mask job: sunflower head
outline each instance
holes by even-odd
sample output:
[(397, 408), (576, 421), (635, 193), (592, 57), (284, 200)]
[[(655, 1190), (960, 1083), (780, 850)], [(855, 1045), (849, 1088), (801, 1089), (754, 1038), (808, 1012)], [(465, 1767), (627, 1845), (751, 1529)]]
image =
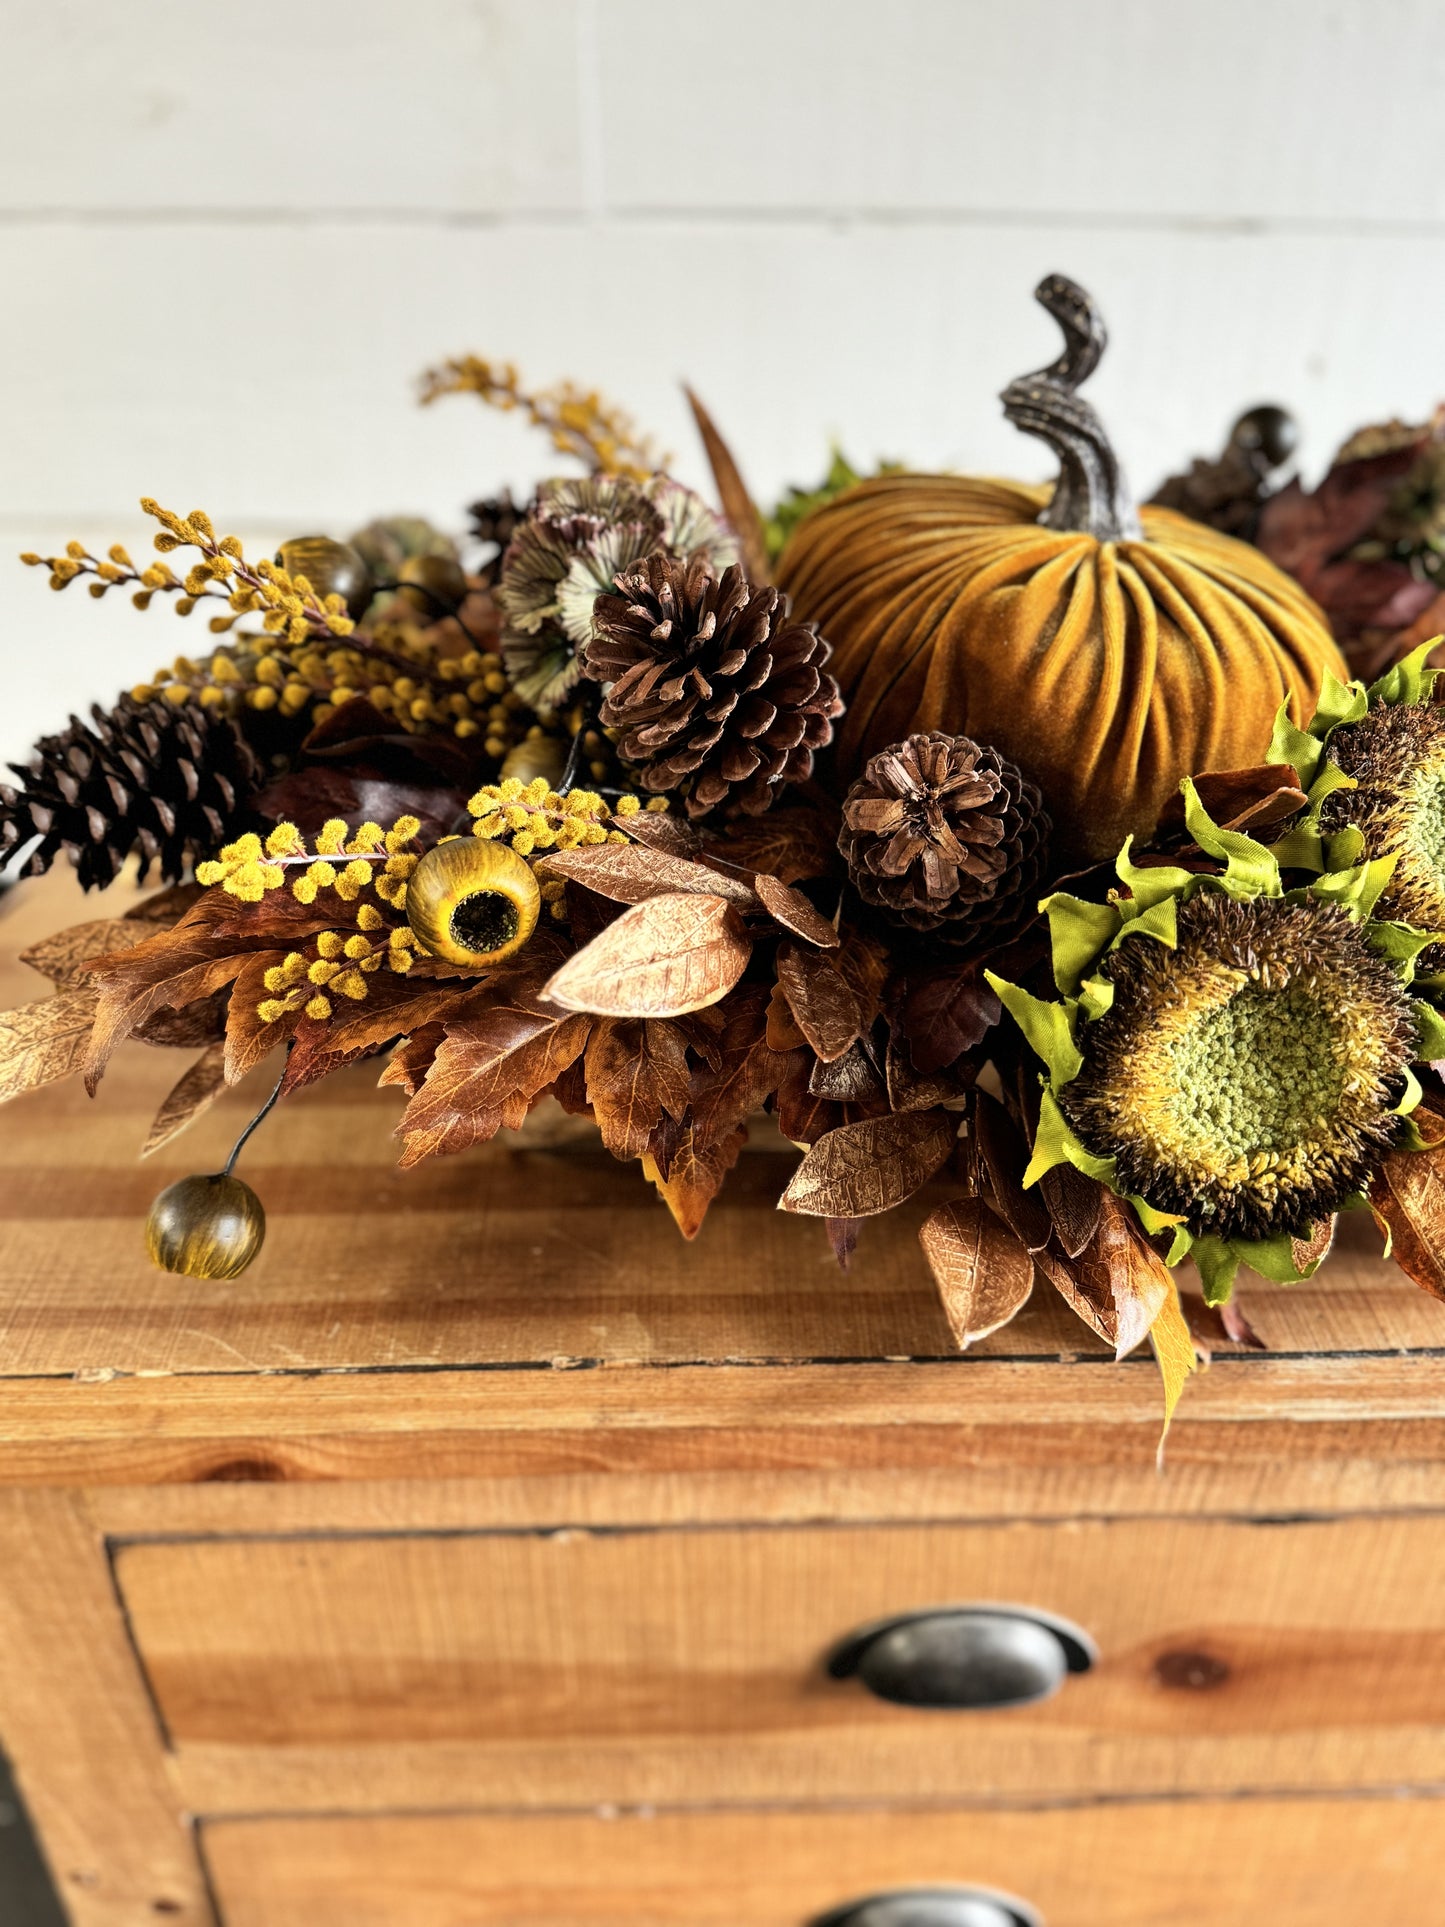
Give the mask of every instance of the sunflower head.
[(1301, 1237), (1365, 1186), (1376, 1161), (1394, 1143), (1417, 1034), (1409, 998), (1395, 969), (1371, 949), (1358, 922), (1340, 904), (1261, 897), (1242, 901), (1211, 891), (1179, 905), (1175, 946), (1138, 941), (1121, 945), (1102, 968), (1114, 995), (1109, 1010), (1080, 1032), (1081, 1069), (1057, 1094), (1064, 1117), (1091, 1151), (1115, 1160), (1119, 1188), (1182, 1220), (1193, 1235), (1255, 1240), (1283, 1233)]
[(1058, 894), (1048, 900), (1059, 1000), (1049, 1003), (990, 978), (1048, 1069), (1030, 1179), (1067, 1160), (1131, 1200), (1149, 1233), (1173, 1227), (1172, 1263), (1193, 1250), (1212, 1301), (1225, 1297), (1241, 1260), (1270, 1277), (1293, 1281), (1314, 1267), (1299, 1249), (1318, 1222), (1357, 1200), (1388, 1150), (1413, 1138), (1406, 1116), (1420, 1097), (1411, 1062), (1445, 1049), (1445, 1022), (1409, 993), (1415, 958), (1429, 939), (1371, 914), (1394, 869), (1393, 858), (1369, 860), (1286, 893), (1274, 853), (1249, 837), (1217, 829), (1186, 782), (1186, 821), (1197, 843), (1221, 868), (1213, 875), (1132, 865), (1127, 845), (1117, 869), (1128, 890), (1101, 906)]

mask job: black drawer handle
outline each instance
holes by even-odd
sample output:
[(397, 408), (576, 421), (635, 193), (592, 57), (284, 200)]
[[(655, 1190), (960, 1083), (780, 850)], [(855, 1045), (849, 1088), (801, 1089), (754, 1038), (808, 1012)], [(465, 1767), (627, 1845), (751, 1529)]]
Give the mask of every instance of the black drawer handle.
[(966, 1887), (938, 1887), (903, 1890), (877, 1895), (834, 1910), (810, 1923), (810, 1927), (1044, 1927), (1039, 1917), (1032, 1909), (1008, 1896)]
[(850, 1635), (830, 1656), (827, 1669), (834, 1678), (856, 1677), (877, 1697), (903, 1705), (940, 1709), (984, 1709), (1026, 1705), (1056, 1693), (1069, 1673), (1086, 1671), (1097, 1657), (1091, 1641), (1077, 1628), (1053, 1616), (1018, 1608), (980, 1605), (913, 1613), (873, 1624)]

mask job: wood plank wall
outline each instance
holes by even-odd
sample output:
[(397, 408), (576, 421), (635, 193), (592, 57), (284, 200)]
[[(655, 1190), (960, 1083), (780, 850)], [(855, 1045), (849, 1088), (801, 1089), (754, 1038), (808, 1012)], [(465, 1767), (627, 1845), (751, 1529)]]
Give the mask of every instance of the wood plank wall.
[[(1006, 380), (1052, 356), (1056, 341), (1028, 294), (1042, 271), (1071, 271), (1104, 302), (1116, 345), (1094, 387), (1142, 493), (1178, 459), (1218, 439), (1240, 404), (1275, 396), (1303, 413), (1313, 466), (1361, 419), (1428, 410), (1445, 391), (1437, 312), (1445, 281), (1445, 188), (1437, 101), (1445, 59), (1433, 0), (1212, 0), (708, 0), (247, 0), (157, 0), (141, 11), (76, 0), (10, 0), (0, 81), (0, 550), (141, 534), (140, 493), (209, 511), (257, 541), (318, 525), (341, 532), (373, 512), (415, 508), (455, 523), (474, 493), (534, 476), (546, 454), (523, 429), (457, 401), (418, 416), (412, 379), (428, 361), (468, 348), (517, 358), (537, 380), (571, 372), (617, 396), (698, 476), (699, 462), (675, 383), (691, 377), (737, 442), (759, 493), (820, 473), (832, 435), (862, 459), (884, 455), (1042, 475), (1048, 462), (1001, 421), (994, 396)], [(47, 596), (39, 577), (0, 563), (1, 756), (17, 754), (82, 698), (109, 695), (194, 639), (167, 614)]]

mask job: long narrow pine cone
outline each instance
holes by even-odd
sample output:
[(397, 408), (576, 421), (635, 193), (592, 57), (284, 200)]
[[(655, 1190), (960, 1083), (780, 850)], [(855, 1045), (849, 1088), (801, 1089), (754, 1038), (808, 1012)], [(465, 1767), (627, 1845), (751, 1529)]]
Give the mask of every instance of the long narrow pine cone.
[(780, 785), (809, 778), (815, 753), (830, 741), (842, 704), (837, 683), (824, 667), (832, 651), (813, 626), (791, 620), (786, 599), (775, 587), (753, 587), (737, 564), (715, 573), (701, 553), (684, 562), (658, 553), (617, 579), (617, 593), (597, 598), (592, 635), (581, 655), (583, 674), (609, 686), (600, 712), (603, 725), (619, 730), (617, 751), (642, 787), (653, 792), (685, 791), (688, 815), (699, 818), (725, 806), (755, 815), (768, 809)]
[(914, 735), (874, 755), (845, 797), (839, 847), (859, 896), (909, 927), (974, 948), (1009, 937), (1031, 911), (1046, 861), (1050, 826), (1038, 788), (1008, 759), (967, 737), (933, 732)]
[(90, 725), (72, 715), (68, 729), (37, 743), (30, 766), (12, 765), (19, 787), (0, 785), (0, 863), (38, 837), (20, 874), (43, 874), (64, 850), (85, 889), (106, 887), (132, 852), (139, 853), (142, 880), (154, 863), (164, 881), (180, 880), (197, 859), (212, 854), (235, 828), (246, 801), (259, 785), (261, 766), (229, 717), (192, 700), (178, 704), (162, 698), (141, 702), (126, 695), (109, 711), (93, 705)]

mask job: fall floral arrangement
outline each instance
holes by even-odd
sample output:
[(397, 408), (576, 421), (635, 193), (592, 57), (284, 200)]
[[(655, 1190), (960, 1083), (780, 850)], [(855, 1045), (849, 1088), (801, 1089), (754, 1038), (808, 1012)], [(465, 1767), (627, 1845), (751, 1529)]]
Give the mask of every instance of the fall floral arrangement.
[[(1287, 1283), (1315, 1270), (1342, 1209), (1372, 1208), (1405, 1271), (1445, 1297), (1445, 1256), (1436, 1237), (1445, 1156), (1445, 717), (1422, 646), (1353, 679), (1320, 608), (1264, 550), (1290, 436), (1281, 410), (1252, 410), (1225, 451), (1136, 508), (1100, 420), (1079, 391), (1105, 345), (1094, 304), (1059, 276), (1037, 290), (1065, 337), (1059, 360), (1004, 391), (1007, 416), (1058, 454), (1054, 488), (847, 466), (761, 515), (706, 410), (692, 400), (720, 496), (717, 510), (673, 478), (631, 424), (589, 392), (525, 390), (513, 368), (465, 358), (428, 377), (425, 396), (462, 391), (528, 414), (582, 473), (476, 506), (467, 552), (420, 520), (378, 521), (344, 541), (304, 536), (257, 560), (199, 510), (182, 516), (147, 500), (158, 554), (142, 568), (121, 547), (23, 559), (70, 585), (209, 620), (210, 643), (41, 743), (0, 797), (0, 847), (25, 875), (68, 857), (86, 887), (105, 887), (131, 862), (162, 886), (125, 913), (64, 930), (26, 954), (57, 994), (0, 1018), (0, 1096), (79, 1071), (92, 1091), (124, 1039), (194, 1052), (151, 1130), (153, 1150), (275, 1051), (284, 1063), (268, 1105), (364, 1057), (401, 1096), (401, 1165), (486, 1142), (550, 1098), (642, 1171), (692, 1238), (761, 1111), (802, 1151), (779, 1206), (820, 1219), (845, 1265), (864, 1222), (939, 1180), (948, 1187), (920, 1233), (960, 1345), (1007, 1322), (1042, 1278), (1120, 1354), (1151, 1338), (1172, 1404), (1195, 1356), (1170, 1267), (1192, 1257), (1210, 1304), (1228, 1302), (1239, 1266)], [(147, 1236), (159, 1264), (205, 1277), (234, 1276), (261, 1247), (264, 1210), (228, 1166), (179, 1182), (155, 1201)], [(1439, 463), (1433, 429), (1410, 443), (1410, 462)]]

